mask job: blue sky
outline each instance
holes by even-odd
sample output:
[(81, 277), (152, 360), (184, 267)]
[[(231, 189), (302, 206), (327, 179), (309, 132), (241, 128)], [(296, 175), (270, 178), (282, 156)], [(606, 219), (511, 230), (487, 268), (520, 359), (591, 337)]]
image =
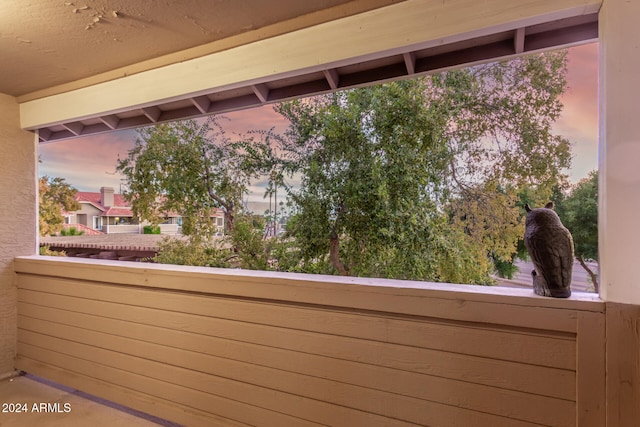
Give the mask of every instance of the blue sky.
[[(569, 85), (568, 92), (561, 98), (564, 105), (563, 115), (554, 127), (555, 132), (568, 138), (573, 143), (573, 165), (569, 173), (570, 180), (575, 183), (597, 167), (598, 145), (598, 98), (597, 93), (598, 47), (596, 43), (570, 48), (569, 53), (567, 78)], [(133, 145), (136, 135), (134, 129), (39, 145), (40, 160), (39, 176), (63, 177), (70, 184), (81, 191), (98, 191), (101, 186), (112, 186), (118, 193), (120, 186), (120, 177), (114, 173), (118, 157), (125, 157), (127, 152)], [(228, 134), (241, 133), (251, 129), (268, 129), (275, 126), (277, 131), (284, 131), (287, 125), (280, 116), (274, 112), (272, 106), (267, 106), (225, 114), (231, 120), (224, 126)], [(250, 200), (256, 213), (262, 213), (268, 206), (268, 200), (263, 199), (265, 182), (256, 182), (251, 189)]]

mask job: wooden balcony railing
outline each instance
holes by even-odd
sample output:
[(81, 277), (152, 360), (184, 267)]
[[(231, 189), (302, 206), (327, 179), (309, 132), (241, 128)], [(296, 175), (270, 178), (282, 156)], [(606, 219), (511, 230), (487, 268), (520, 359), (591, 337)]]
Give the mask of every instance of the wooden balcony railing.
[(202, 268), (43, 257), (23, 257), (15, 260), (19, 286), (17, 368), (185, 425), (336, 426), (604, 426), (604, 304), (593, 294), (577, 294), (567, 301), (537, 297), (529, 290)]

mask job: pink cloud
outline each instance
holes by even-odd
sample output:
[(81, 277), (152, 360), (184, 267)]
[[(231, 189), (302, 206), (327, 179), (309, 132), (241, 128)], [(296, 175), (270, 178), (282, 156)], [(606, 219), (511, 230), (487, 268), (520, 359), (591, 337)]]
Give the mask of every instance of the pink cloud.
[(273, 105), (266, 105), (251, 109), (238, 111), (222, 114), (230, 119), (229, 123), (225, 123), (225, 127), (228, 132), (237, 134), (246, 132), (249, 130), (267, 130), (273, 127), (277, 133), (283, 133), (286, 129), (288, 125), (288, 121), (275, 111)]
[(573, 164), (570, 173), (571, 182), (576, 182), (587, 175), (589, 171), (597, 169), (598, 147), (598, 42), (574, 47), (569, 49), (567, 72), (568, 89), (561, 99), (564, 105), (563, 113), (554, 127), (555, 132), (568, 138), (573, 144)]
[(135, 131), (127, 130), (85, 137), (81, 137), (69, 140), (40, 145), (39, 152), (41, 163), (39, 169), (39, 175), (44, 175), (64, 177), (69, 184), (81, 191), (98, 191), (101, 186), (111, 186), (119, 190), (120, 178), (115, 172), (118, 156), (125, 156), (128, 150), (132, 147), (135, 140)]

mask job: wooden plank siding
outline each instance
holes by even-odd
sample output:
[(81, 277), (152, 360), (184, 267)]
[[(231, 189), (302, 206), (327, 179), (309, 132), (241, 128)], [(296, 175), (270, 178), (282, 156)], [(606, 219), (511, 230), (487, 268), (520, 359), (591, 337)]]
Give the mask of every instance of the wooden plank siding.
[(26, 257), (15, 260), (18, 277), (18, 341), (17, 368), (185, 425), (338, 426), (599, 426), (604, 415), (604, 396), (589, 390), (604, 382), (604, 304), (592, 296), (580, 295), (568, 300), (543, 299), (526, 290), (503, 289), (509, 295), (499, 295), (499, 289), (468, 286), (150, 265), (146, 264)]

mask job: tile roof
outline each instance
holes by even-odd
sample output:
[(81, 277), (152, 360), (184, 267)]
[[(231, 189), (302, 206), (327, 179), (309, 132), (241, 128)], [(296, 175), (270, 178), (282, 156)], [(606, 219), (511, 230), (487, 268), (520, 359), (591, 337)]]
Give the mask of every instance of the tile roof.
[[(76, 196), (76, 200), (80, 202), (88, 202), (98, 206), (105, 207), (102, 203), (101, 197), (101, 193), (97, 192), (77, 192)], [(129, 207), (129, 204), (121, 194), (113, 194), (114, 200), (114, 207)]]
[(118, 194), (113, 194), (114, 200), (114, 206), (104, 206), (102, 200), (101, 192), (77, 192), (75, 199), (81, 203), (90, 203), (98, 209), (102, 211), (102, 216), (106, 216), (110, 217), (112, 216), (133, 217), (132, 209), (122, 195)]
[[(121, 194), (113, 194), (114, 200), (114, 206), (106, 206), (102, 205), (101, 192), (77, 192), (75, 199), (81, 203), (89, 203), (103, 212), (102, 216), (112, 217), (116, 216), (127, 217), (133, 217), (133, 213), (130, 205)], [(218, 208), (213, 208), (212, 217), (224, 217), (224, 213), (222, 209)], [(181, 217), (179, 213), (171, 211), (166, 214), (167, 217)]]
[(104, 210), (102, 216), (112, 217), (116, 216), (123, 217), (132, 217), (133, 215), (132, 209), (128, 207), (108, 207), (105, 212)]
[[(93, 236), (104, 235), (103, 231), (93, 229), (82, 224), (63, 224), (63, 228), (66, 229), (75, 228), (76, 230), (84, 232), (84, 234), (82, 235), (89, 236)], [(76, 237), (78, 236), (73, 236)]]

